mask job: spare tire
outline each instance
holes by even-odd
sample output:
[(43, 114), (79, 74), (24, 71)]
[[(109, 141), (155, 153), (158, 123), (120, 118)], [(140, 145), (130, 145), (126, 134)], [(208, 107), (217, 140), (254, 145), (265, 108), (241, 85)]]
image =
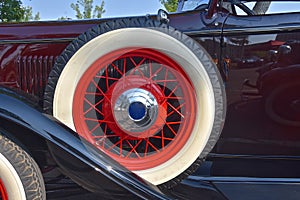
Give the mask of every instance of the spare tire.
[(81, 35), (68, 46), (58, 58), (49, 76), (48, 84), (45, 90), (44, 108), (91, 143), (123, 165), (148, 181), (163, 188), (169, 188), (191, 173), (199, 166), (199, 162), (206, 156), (216, 143), (224, 123), (225, 113), (225, 93), (222, 80), (217, 68), (208, 54), (201, 46), (188, 36), (164, 24), (145, 18), (127, 18), (103, 23), (89, 30)]

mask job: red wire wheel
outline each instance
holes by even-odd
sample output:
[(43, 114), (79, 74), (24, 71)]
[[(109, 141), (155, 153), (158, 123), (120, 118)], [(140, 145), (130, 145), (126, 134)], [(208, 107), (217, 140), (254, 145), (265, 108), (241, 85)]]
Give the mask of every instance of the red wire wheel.
[(162, 187), (169, 188), (173, 186), (196, 169), (201, 161), (213, 147), (222, 130), (225, 114), (225, 93), (220, 75), (217, 68), (210, 57), (204, 49), (192, 39), (168, 26), (145, 18), (128, 18), (102, 23), (83, 34), (73, 41), (59, 57), (49, 76), (48, 85), (45, 90), (45, 96), (44, 107), (46, 111), (77, 132), (96, 147), (103, 151), (139, 176), (155, 185)]
[(96, 60), (83, 75), (78, 83), (74, 96), (73, 107), (73, 116), (74, 122), (77, 132), (97, 147), (105, 152), (130, 170), (145, 170), (162, 164), (174, 157), (185, 145), (189, 138), (193, 129), (195, 120), (195, 113), (197, 113), (195, 93), (190, 81), (185, 73), (178, 64), (167, 56), (155, 50), (139, 48), (127, 48), (114, 51)]
[(0, 199), (3, 200), (8, 200), (8, 195), (4, 184), (0, 178), (0, 196), (1, 194)]

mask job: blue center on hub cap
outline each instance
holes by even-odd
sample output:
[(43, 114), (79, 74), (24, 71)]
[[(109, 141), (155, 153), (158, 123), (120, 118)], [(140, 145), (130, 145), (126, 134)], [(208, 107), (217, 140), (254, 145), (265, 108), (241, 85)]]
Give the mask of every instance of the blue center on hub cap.
[(146, 107), (143, 103), (139, 102), (134, 102), (130, 104), (129, 109), (129, 116), (134, 120), (139, 121), (143, 119), (145, 117), (146, 113)]
[(141, 88), (133, 88), (123, 92), (116, 100), (113, 109), (113, 115), (115, 119), (118, 126), (128, 134), (135, 137), (139, 137), (144, 132), (150, 129), (154, 123), (155, 123), (159, 113), (159, 107), (155, 97), (152, 93), (148, 91)]

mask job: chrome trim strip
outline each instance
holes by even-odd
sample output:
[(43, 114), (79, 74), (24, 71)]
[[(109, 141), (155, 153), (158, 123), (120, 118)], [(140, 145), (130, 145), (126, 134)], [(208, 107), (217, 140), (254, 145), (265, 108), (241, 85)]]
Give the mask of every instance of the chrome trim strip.
[(54, 38), (38, 39), (25, 39), (9, 40), (0, 40), (0, 45), (7, 44), (29, 44), (46, 43), (68, 43), (74, 40), (76, 38), (74, 37), (70, 38)]
[(190, 36), (221, 36), (221, 29), (211, 29), (209, 30), (202, 30), (188, 31), (184, 31), (182, 32)]
[(276, 155), (242, 155), (224, 154), (219, 154), (211, 153), (206, 157), (209, 159), (257, 159), (264, 160), (262, 159), (271, 160), (295, 160), (299, 161), (300, 160), (300, 156), (294, 156)]
[[(75, 37), (72, 37), (68, 38), (55, 38), (37, 39), (25, 39), (7, 40), (0, 40), (0, 45), (7, 44), (28, 44), (47, 43), (53, 43), (51, 42), (60, 43), (67, 43), (72, 41), (77, 38)], [(214, 36), (220, 36), (221, 34), (221, 29), (216, 29), (218, 30), (212, 29), (208, 30), (202, 30), (188, 31), (184, 31), (182, 32), (190, 36)]]
[(300, 31), (300, 24), (291, 24), (289, 25), (272, 26), (260, 27), (249, 27), (239, 28), (241, 27), (233, 28), (226, 28), (226, 26), (223, 30), (223, 35), (240, 34), (244, 35), (253, 34), (271, 33), (286, 32), (296, 31)]
[(251, 182), (268, 183), (295, 183), (300, 184), (300, 178), (262, 178), (244, 177), (210, 177), (194, 176), (190, 176), (186, 179), (194, 181), (202, 181), (221, 182)]
[[(246, 27), (226, 28), (226, 26), (223, 30), (223, 35), (232, 35), (241, 34), (245, 35), (252, 34), (273, 33), (283, 32), (300, 31), (300, 24), (292, 24), (288, 25), (275, 26), (257, 27)], [(208, 30), (202, 30), (186, 31), (182, 31), (186, 34), (190, 36), (221, 36), (221, 30), (219, 29), (210, 29)]]

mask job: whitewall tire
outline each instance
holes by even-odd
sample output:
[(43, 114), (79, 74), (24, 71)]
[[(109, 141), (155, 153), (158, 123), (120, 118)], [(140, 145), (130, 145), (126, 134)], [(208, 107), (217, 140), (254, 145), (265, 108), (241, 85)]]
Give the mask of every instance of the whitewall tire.
[(45, 109), (97, 147), (112, 157), (126, 167), (153, 184), (168, 188), (173, 186), (184, 177), (193, 172), (199, 165), (200, 160), (212, 149), (220, 134), (225, 119), (225, 93), (222, 80), (216, 67), (207, 53), (201, 46), (192, 39), (170, 27), (144, 18), (127, 20), (118, 20), (102, 24), (86, 32), (70, 44), (58, 59), (50, 75), (45, 94)]

